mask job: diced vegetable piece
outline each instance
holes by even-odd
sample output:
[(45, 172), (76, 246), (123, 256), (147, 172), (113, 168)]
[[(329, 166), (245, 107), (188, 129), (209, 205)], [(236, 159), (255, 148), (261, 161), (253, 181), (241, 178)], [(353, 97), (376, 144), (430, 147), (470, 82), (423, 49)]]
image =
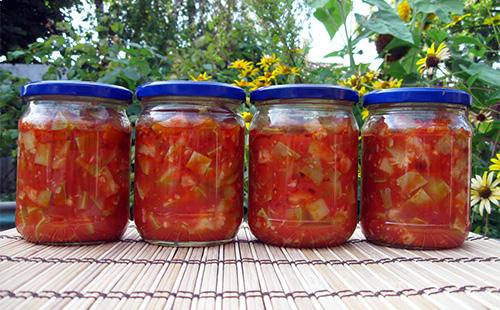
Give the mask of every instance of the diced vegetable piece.
[(34, 202), (43, 207), (47, 207), (49, 204), (52, 193), (48, 190), (44, 190), (39, 193), (37, 198)]
[(390, 188), (386, 188), (382, 190), (380, 190), (380, 194), (382, 199), (383, 205), (386, 210), (391, 209), (393, 205), (392, 204), (392, 199), (391, 190)]
[(272, 161), (272, 156), (270, 151), (266, 149), (261, 149), (258, 154), (258, 158), (257, 160), (259, 164), (263, 164), (268, 163)]
[(438, 140), (435, 146), (435, 149), (440, 153), (444, 155), (447, 155), (451, 153), (452, 147), (452, 137), (448, 135), (445, 135)]
[(343, 155), (339, 162), (339, 166), (338, 168), (341, 173), (347, 173), (350, 169), (352, 165), (352, 161), (344, 155)]
[(54, 150), (55, 154), (53, 159), (52, 166), (53, 169), (59, 169), (63, 167), (66, 163), (68, 157), (68, 153), (71, 143), (70, 141), (65, 141), (62, 146), (58, 147)]
[(312, 194), (305, 190), (299, 190), (293, 193), (288, 196), (288, 201), (292, 204), (294, 205), (306, 203), (310, 201), (314, 197)]
[(96, 134), (81, 134), (75, 138), (75, 141), (79, 152), (83, 155), (90, 156), (94, 155), (97, 149), (99, 144), (99, 140), (97, 138)]
[(110, 171), (107, 167), (104, 167), (101, 171), (99, 178), (100, 180), (100, 184), (102, 188), (104, 195), (106, 198), (117, 193), (119, 189), (118, 185), (115, 181)]
[(410, 156), (407, 151), (403, 149), (391, 148), (387, 148), (387, 151), (393, 156), (390, 160), (392, 164), (397, 166), (400, 168), (406, 168), (411, 162)]
[(388, 174), (392, 174), (394, 169), (393, 168), (388, 158), (384, 157), (381, 161), (379, 166), (378, 166), (380, 170), (381, 170), (387, 173)]
[(290, 148), (286, 145), (281, 142), (277, 142), (273, 148), (273, 153), (275, 156), (284, 157), (290, 157), (296, 160), (297, 159), (299, 159), (301, 157), (299, 153), (296, 152)]
[(419, 205), (431, 203), (432, 201), (430, 197), (426, 192), (424, 189), (420, 189), (407, 201), (410, 203)]
[(158, 182), (164, 185), (175, 185), (178, 181), (178, 179), (175, 174), (176, 174), (177, 168), (173, 167), (170, 167), (162, 174)]
[(190, 124), (187, 119), (184, 113), (179, 113), (168, 119), (164, 121), (159, 122), (155, 122), (151, 127), (152, 130), (158, 134), (162, 135), (166, 131), (170, 128), (183, 128), (189, 126)]
[(223, 195), (224, 199), (230, 200), (231, 199), (236, 196), (236, 191), (233, 186), (226, 186), (223, 191)]
[(87, 234), (94, 235), (95, 233), (95, 225), (91, 223), (87, 223), (86, 225), (85, 223), (85, 229)]
[(68, 120), (63, 114), (61, 111), (57, 112), (52, 122), (51, 127), (52, 130), (63, 130), (69, 127), (70, 124)]
[(315, 157), (315, 158), (319, 158), (323, 160), (328, 162), (333, 160), (335, 156), (334, 152), (331, 150), (327, 144), (319, 141), (314, 141), (313, 139), (309, 145), (308, 149), (308, 153)]
[(189, 160), (186, 165), (187, 168), (196, 173), (200, 175), (205, 175), (207, 172), (210, 166), (212, 160), (210, 158), (203, 155), (197, 152), (193, 152)]
[(152, 171), (153, 163), (149, 158), (142, 156), (138, 156), (136, 159), (136, 163), (137, 163), (142, 173), (149, 176)]
[(424, 187), (425, 192), (431, 197), (434, 202), (438, 202), (445, 198), (450, 192), (450, 188), (448, 184), (444, 181), (441, 179), (431, 177), (431, 178), (428, 179), (428, 182)]
[(321, 124), (318, 119), (314, 119), (304, 124), (304, 128), (305, 128), (307, 132), (311, 133), (314, 138), (317, 139), (324, 139), (328, 134), (326, 130)]
[(51, 148), (49, 144), (45, 144), (39, 143), (38, 145), (37, 143), (35, 158), (35, 163), (40, 165), (47, 166), (48, 166), (50, 155), (50, 150)]
[(80, 157), (79, 157), (75, 159), (75, 162), (87, 172), (91, 175), (95, 177), (97, 177), (99, 174), (99, 170), (97, 166), (98, 165), (90, 164), (84, 159)]
[(157, 156), (156, 155), (156, 149), (155, 145), (152, 145), (140, 144), (138, 148), (137, 149), (137, 153), (153, 157)]
[(20, 138), (20, 142), (26, 149), (27, 150), (31, 152), (35, 152), (35, 145), (36, 141), (34, 133), (31, 131), (26, 131), (24, 132), (20, 132), (19, 134)]
[(81, 197), (78, 206), (79, 209), (86, 209), (88, 206), (89, 200), (88, 196), (89, 196), (87, 192), (85, 190), (81, 195)]
[(289, 220), (293, 220), (301, 222), (304, 220), (304, 209), (301, 207), (298, 207), (294, 208), (290, 208), (285, 211), (285, 217)]
[(196, 224), (193, 228), (193, 232), (197, 232), (207, 230), (213, 230), (217, 227), (215, 227), (213, 219), (206, 217), (203, 217), (199, 218)]
[(196, 181), (195, 180), (192, 176), (188, 175), (183, 175), (181, 178), (181, 186), (185, 188), (189, 187), (189, 188), (194, 186), (196, 185)]
[(157, 230), (161, 228), (161, 224), (158, 221), (153, 213), (149, 213), (149, 217), (148, 215), (149, 220), (151, 223), (153, 227), (153, 229)]
[(309, 204), (305, 207), (307, 210), (310, 216), (313, 220), (318, 221), (323, 219), (329, 214), (329, 210), (328, 207), (323, 199), (319, 199)]
[(323, 178), (323, 171), (321, 165), (321, 164), (318, 160), (311, 158), (309, 158), (306, 163), (303, 167), (301, 167), (299, 171), (305, 175), (309, 178), (317, 185), (318, 185), (322, 182)]
[(396, 182), (397, 184), (401, 189), (404, 193), (411, 193), (423, 186), (427, 183), (427, 180), (419, 173), (415, 171), (409, 171), (402, 176), (397, 179)]
[(144, 200), (146, 194), (148, 193), (149, 189), (143, 185), (143, 182), (135, 182), (134, 184), (140, 199), (143, 200)]

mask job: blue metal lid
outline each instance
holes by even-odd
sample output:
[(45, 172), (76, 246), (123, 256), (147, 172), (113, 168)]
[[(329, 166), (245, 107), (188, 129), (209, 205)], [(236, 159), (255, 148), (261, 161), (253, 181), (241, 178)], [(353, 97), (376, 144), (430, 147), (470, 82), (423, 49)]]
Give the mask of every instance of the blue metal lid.
[(399, 88), (379, 90), (373, 91), (367, 94), (363, 98), (363, 104), (367, 105), (389, 103), (397, 103), (416, 102), (420, 103), (424, 102), (429, 103), (438, 103), (459, 104), (469, 106), (471, 105), (472, 101), (471, 95), (464, 91), (455, 89), (443, 88), (416, 87), (414, 88)]
[(354, 103), (358, 102), (359, 96), (357, 92), (351, 89), (343, 87), (331, 85), (313, 84), (288, 84), (284, 85), (278, 85), (260, 88), (250, 93), (250, 99), (252, 102), (259, 101), (279, 99), (293, 99), (297, 98), (312, 99), (329, 99), (350, 101)]
[(211, 97), (215, 97), (233, 99), (243, 101), (247, 98), (244, 90), (238, 87), (228, 84), (216, 82), (194, 81), (186, 81), (173, 80), (167, 81), (153, 82), (139, 86), (136, 91), (136, 95), (139, 100), (141, 100), (146, 97), (165, 96)]
[(28, 83), (21, 88), (21, 97), (25, 97), (41, 95), (56, 95), (79, 96), (90, 97), (105, 98), (119, 100), (130, 101), (133, 95), (132, 91), (120, 86), (101, 83), (81, 81), (62, 80), (54, 81), (43, 81)]

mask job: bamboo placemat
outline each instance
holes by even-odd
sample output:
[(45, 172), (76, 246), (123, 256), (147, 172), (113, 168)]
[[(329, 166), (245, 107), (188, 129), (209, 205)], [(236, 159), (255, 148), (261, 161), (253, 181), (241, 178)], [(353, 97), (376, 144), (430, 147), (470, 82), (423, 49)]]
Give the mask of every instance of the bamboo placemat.
[(476, 309), (500, 307), (500, 241), (471, 233), (463, 246), (458, 249), (439, 251), (413, 251), (382, 247), (366, 242), (358, 228), (347, 244), (333, 248), (303, 250), (268, 246), (256, 241), (246, 225), (242, 226), (235, 242), (223, 245), (203, 248), (169, 248), (143, 243), (131, 223), (128, 231), (120, 242), (92, 246), (70, 247), (41, 246), (24, 242), (15, 230), (0, 232), (0, 309), (56, 309), (65, 307), (103, 309), (188, 308), (215, 309), (267, 309), (398, 308), (467, 308)]

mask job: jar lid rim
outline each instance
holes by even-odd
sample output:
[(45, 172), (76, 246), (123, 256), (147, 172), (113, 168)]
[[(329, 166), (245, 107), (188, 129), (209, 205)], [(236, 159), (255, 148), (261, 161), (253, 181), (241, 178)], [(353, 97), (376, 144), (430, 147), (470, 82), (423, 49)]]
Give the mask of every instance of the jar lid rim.
[(200, 81), (169, 80), (171, 81), (160, 81), (144, 84), (138, 87), (136, 93), (137, 98), (141, 100), (148, 97), (167, 96), (203, 97), (214, 97), (232, 99), (238, 100), (242, 102), (246, 100), (246, 93), (242, 88), (232, 85), (218, 82)]
[(328, 99), (349, 101), (356, 104), (359, 100), (359, 96), (357, 92), (349, 88), (335, 85), (321, 84), (285, 84), (283, 85), (277, 85), (259, 88), (250, 94), (250, 101), (252, 102), (279, 99)]
[(437, 104), (441, 103), (450, 104), (459, 104), (469, 106), (472, 104), (472, 98), (470, 94), (462, 90), (448, 88), (426, 87), (408, 87), (406, 88), (398, 88), (379, 90), (370, 92), (363, 97), (363, 105), (366, 106), (375, 104), (396, 103), (430, 103)]
[(39, 96), (46, 95), (60, 95), (84, 97), (91, 97), (112, 99), (130, 102), (133, 95), (132, 91), (120, 86), (96, 82), (69, 80), (48, 80), (46, 81), (37, 81), (25, 84), (21, 89), (21, 97)]

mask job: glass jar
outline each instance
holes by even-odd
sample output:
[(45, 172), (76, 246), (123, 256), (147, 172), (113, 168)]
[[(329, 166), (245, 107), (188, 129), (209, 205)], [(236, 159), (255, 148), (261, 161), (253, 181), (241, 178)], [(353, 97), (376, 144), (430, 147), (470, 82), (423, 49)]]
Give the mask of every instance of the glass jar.
[(122, 236), (129, 218), (130, 147), (131, 127), (125, 112), (125, 108), (132, 98), (132, 92), (122, 87), (98, 83), (69, 81), (45, 81), (26, 84), (22, 89), (21, 95), (28, 104), (28, 108), (19, 121), (16, 208), (16, 228), (27, 241), (48, 244), (75, 244), (94, 243), (117, 240)]
[(364, 104), (371, 114), (362, 128), (362, 191), (361, 222), (363, 232), (368, 240), (375, 243), (399, 247), (422, 249), (437, 249), (458, 247), (462, 244), (468, 233), (470, 223), (469, 216), (470, 209), (471, 143), (472, 128), (467, 118), (467, 108), (471, 103), (471, 95), (459, 90), (436, 88), (403, 88), (371, 92), (364, 97)]
[(245, 92), (240, 88), (226, 84), (211, 82), (170, 81), (150, 83), (138, 88), (137, 95), (144, 108), (136, 127), (135, 194), (134, 220), (143, 239), (148, 242), (163, 245), (186, 246), (200, 246), (225, 242), (232, 240), (237, 232), (243, 216), (244, 125), (242, 118), (236, 112), (246, 97)]
[(358, 127), (352, 112), (352, 108), (359, 98), (357, 93), (349, 89), (334, 86), (302, 84), (304, 85), (284, 85), (262, 88), (251, 93), (251, 99), (257, 107), (257, 112), (250, 126), (249, 195), (248, 221), (252, 232), (261, 241), (275, 245), (299, 247), (313, 247), (337, 245), (346, 241), (354, 231), (357, 221), (357, 176), (358, 154)]

